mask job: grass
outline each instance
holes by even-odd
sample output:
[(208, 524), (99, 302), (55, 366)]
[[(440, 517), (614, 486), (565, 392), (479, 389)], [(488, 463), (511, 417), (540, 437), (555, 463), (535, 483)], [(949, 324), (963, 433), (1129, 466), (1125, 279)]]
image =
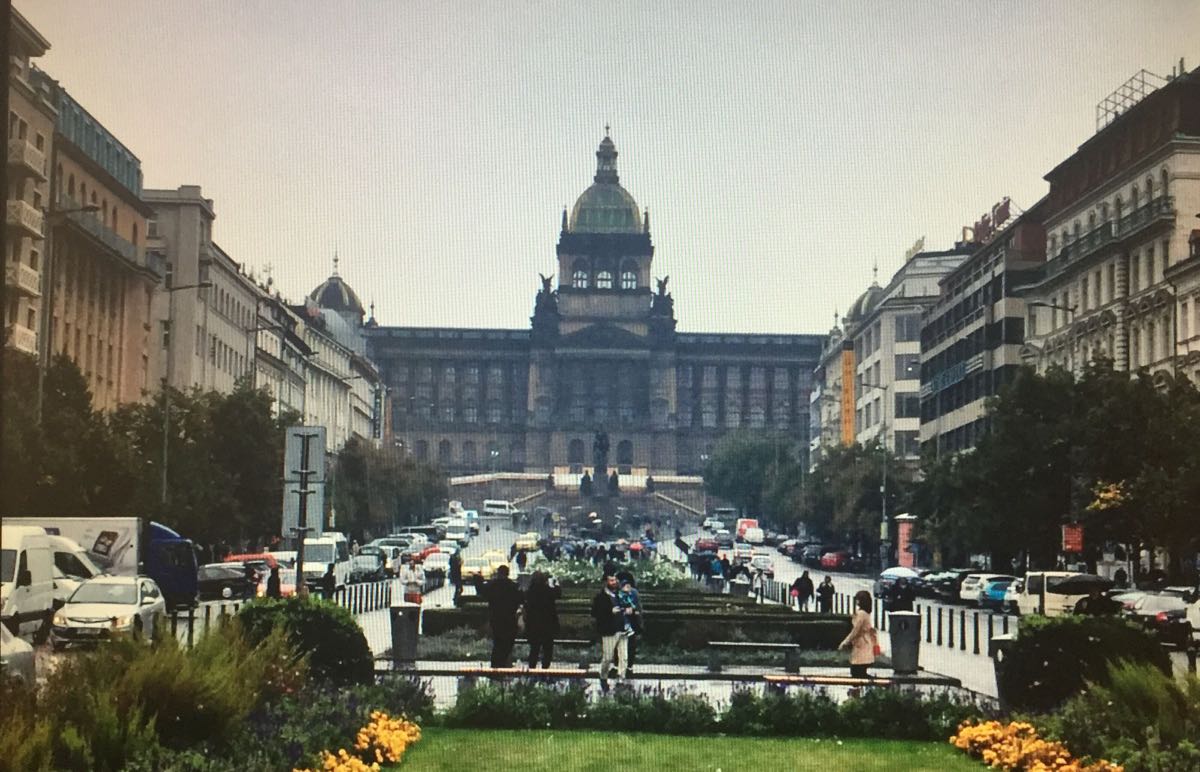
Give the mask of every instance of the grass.
[(627, 772), (667, 770), (695, 771), (706, 770), (807, 770), (865, 772), (903, 770), (907, 772), (978, 772), (982, 767), (946, 743), (871, 740), (791, 739), (724, 737), (694, 737), (578, 731), (510, 731), (454, 730), (431, 727), (423, 730), (423, 738), (407, 752), (398, 770), (459, 770), (471, 767), (490, 770), (519, 770), (523, 772)]

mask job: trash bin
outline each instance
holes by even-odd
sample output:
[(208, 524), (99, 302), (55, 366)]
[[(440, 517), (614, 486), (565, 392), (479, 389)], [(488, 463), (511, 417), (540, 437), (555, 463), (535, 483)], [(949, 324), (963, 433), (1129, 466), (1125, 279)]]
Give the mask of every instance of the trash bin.
[(891, 656), (894, 672), (898, 674), (908, 674), (917, 673), (919, 666), (920, 634), (920, 614), (909, 611), (897, 611), (888, 613), (888, 622), (891, 645)]
[(997, 688), (997, 696), (1002, 709), (1007, 710), (1009, 703), (1005, 688), (1005, 682), (1003, 676), (1007, 663), (1007, 655), (1011, 651), (1015, 638), (1014, 634), (1005, 634), (992, 637), (989, 641), (988, 652), (993, 662)]
[(390, 606), (392, 657), (395, 662), (415, 662), (416, 656), (420, 606), (412, 603), (402, 602)]

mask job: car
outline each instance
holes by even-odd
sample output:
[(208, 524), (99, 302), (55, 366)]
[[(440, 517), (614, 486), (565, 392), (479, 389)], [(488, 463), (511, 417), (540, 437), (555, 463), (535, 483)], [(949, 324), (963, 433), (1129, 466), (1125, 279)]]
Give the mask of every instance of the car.
[(461, 527), (452, 527), (447, 530), (446, 536), (443, 542), (452, 542), (463, 547), (468, 546), (470, 542), (470, 535), (464, 523)]
[(1019, 614), (1019, 604), (1018, 602), (1024, 586), (1024, 579), (1017, 578), (1007, 586), (1004, 596), (1002, 610), (1010, 613)]
[(994, 579), (1006, 579), (1011, 581), (1017, 577), (1008, 575), (983, 573), (971, 573), (964, 577), (959, 588), (958, 599), (970, 605), (975, 605), (979, 603), (980, 593), (985, 583)]
[(486, 557), (469, 557), (464, 559), (461, 570), (464, 582), (472, 579), (477, 576), (486, 581), (491, 579), (494, 574), (494, 568), (492, 563)]
[(752, 545), (744, 542), (734, 543), (731, 558), (733, 562), (740, 563), (747, 563), (754, 557), (754, 550)]
[(725, 529), (725, 525), (723, 521), (713, 518), (710, 525), (710, 530), (715, 532), (720, 530)]
[(936, 598), (946, 602), (959, 602), (961, 598), (961, 584), (970, 574), (979, 573), (979, 569), (975, 568), (946, 569), (933, 585)]
[(828, 552), (835, 551), (837, 547), (828, 546), (815, 542), (810, 542), (803, 545), (800, 551), (800, 562), (811, 567), (818, 567), (822, 556)]
[(447, 574), (449, 570), (450, 558), (450, 554), (443, 552), (439, 552), (430, 555), (426, 558), (423, 564), (423, 568), (426, 574), (435, 573)]
[(1123, 610), (1128, 611), (1132, 611), (1137, 601), (1146, 595), (1148, 591), (1140, 590), (1121, 589), (1123, 590), (1108, 592), (1108, 597), (1113, 600), (1122, 604)]
[(461, 544), (448, 538), (437, 543), (437, 546), (440, 553), (445, 553), (448, 559), (452, 555), (459, 553), (462, 549)]
[(1012, 582), (1016, 581), (1015, 577), (1001, 577), (984, 581), (980, 589), (977, 602), (980, 607), (1000, 610), (1004, 609), (1006, 591)]
[(714, 523), (717, 523), (716, 519), (711, 517), (706, 517), (701, 524), (701, 528), (704, 530), (714, 530)]
[(439, 547), (435, 544), (425, 544), (411, 553), (412, 560), (417, 563), (423, 563), (425, 559), (431, 555), (439, 552)]
[[(1058, 616), (1072, 613), (1077, 602), (1084, 597), (1086, 593), (1065, 594), (1057, 590), (1063, 581), (1072, 576), (1078, 576), (1077, 572), (1067, 571), (1034, 571), (1026, 574), (1018, 600), (1019, 613), (1023, 615), (1041, 613), (1047, 616)], [(1043, 595), (1046, 606), (1043, 610)]]
[(508, 565), (508, 558), (506, 554), (499, 550), (490, 550), (483, 553), (482, 557), (488, 561), (494, 570), (501, 565)]
[(26, 685), (33, 685), (36, 680), (36, 664), (33, 646), (29, 643), (12, 633), (8, 626), (0, 624), (0, 677), (14, 679)]
[(795, 539), (787, 539), (778, 543), (776, 547), (778, 552), (786, 556), (790, 557), (794, 548), (800, 543)]
[(699, 537), (693, 545), (693, 552), (717, 552), (720, 546), (715, 538), (709, 537)]
[(538, 543), (540, 536), (537, 532), (527, 532), (518, 536), (515, 541), (515, 546), (518, 551), (536, 551), (538, 548)]
[(378, 580), (383, 578), (386, 572), (387, 559), (382, 547), (368, 544), (359, 548), (359, 552), (351, 557), (350, 581), (354, 582)]
[(825, 552), (820, 559), (820, 568), (828, 570), (844, 570), (849, 568), (851, 560), (851, 556), (849, 552), (842, 550)]
[(439, 526), (447, 526), (451, 523), (454, 518), (447, 516), (442, 516), (440, 517), (434, 518), (431, 522), (432, 525)]
[(1148, 592), (1135, 602), (1132, 609), (1124, 612), (1130, 618), (1140, 623), (1164, 643), (1185, 647), (1191, 642), (1191, 628), (1186, 615), (1188, 605), (1180, 595), (1164, 592)]
[(198, 600), (203, 601), (241, 599), (254, 598), (257, 582), (248, 579), (243, 563), (223, 563), (206, 564), (199, 567), (197, 576)]
[(734, 544), (734, 538), (731, 532), (723, 528), (716, 530), (714, 537), (718, 544), (719, 548), (726, 549), (732, 548)]
[(752, 571), (763, 571), (767, 579), (774, 579), (775, 575), (773, 559), (766, 553), (759, 552), (752, 555), (749, 562), (749, 566)]
[(157, 583), (146, 576), (123, 577), (102, 575), (83, 582), (66, 604), (54, 614), (50, 635), (52, 649), (59, 650), (71, 644), (94, 643), (108, 638), (115, 634), (128, 634), (136, 638), (152, 639), (158, 622), (166, 614), (166, 604)]
[(287, 551), (279, 551), (273, 550), (268, 553), (273, 556), (277, 563), (282, 568), (294, 569), (297, 558), (297, 552), (293, 550)]

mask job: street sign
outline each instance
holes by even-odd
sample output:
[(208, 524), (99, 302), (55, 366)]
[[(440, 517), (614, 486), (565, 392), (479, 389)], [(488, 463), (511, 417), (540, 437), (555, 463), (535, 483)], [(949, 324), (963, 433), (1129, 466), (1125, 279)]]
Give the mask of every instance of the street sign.
[(1062, 525), (1062, 551), (1066, 553), (1082, 553), (1084, 542), (1084, 529), (1082, 524), (1073, 523)]
[(285, 481), (300, 481), (300, 477), (304, 440), (308, 438), (309, 451), (308, 464), (311, 474), (307, 481), (325, 483), (326, 428), (322, 426), (294, 426), (288, 428), (285, 443), (285, 458), (283, 476)]
[(308, 535), (319, 535), (323, 532), (326, 468), (326, 428), (319, 426), (310, 427), (297, 426), (287, 428), (283, 477), (283, 498), (281, 535), (286, 539), (294, 538), (301, 527), (307, 528)]

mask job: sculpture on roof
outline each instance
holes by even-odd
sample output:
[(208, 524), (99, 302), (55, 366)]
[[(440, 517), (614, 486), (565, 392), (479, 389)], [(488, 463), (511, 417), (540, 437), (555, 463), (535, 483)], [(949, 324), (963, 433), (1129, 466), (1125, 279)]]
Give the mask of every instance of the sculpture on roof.
[(558, 310), (557, 305), (557, 296), (556, 291), (552, 288), (553, 274), (548, 277), (540, 273), (539, 274), (542, 283), (542, 287), (538, 292), (535, 302), (535, 317), (542, 316), (548, 314), (557, 314)]

